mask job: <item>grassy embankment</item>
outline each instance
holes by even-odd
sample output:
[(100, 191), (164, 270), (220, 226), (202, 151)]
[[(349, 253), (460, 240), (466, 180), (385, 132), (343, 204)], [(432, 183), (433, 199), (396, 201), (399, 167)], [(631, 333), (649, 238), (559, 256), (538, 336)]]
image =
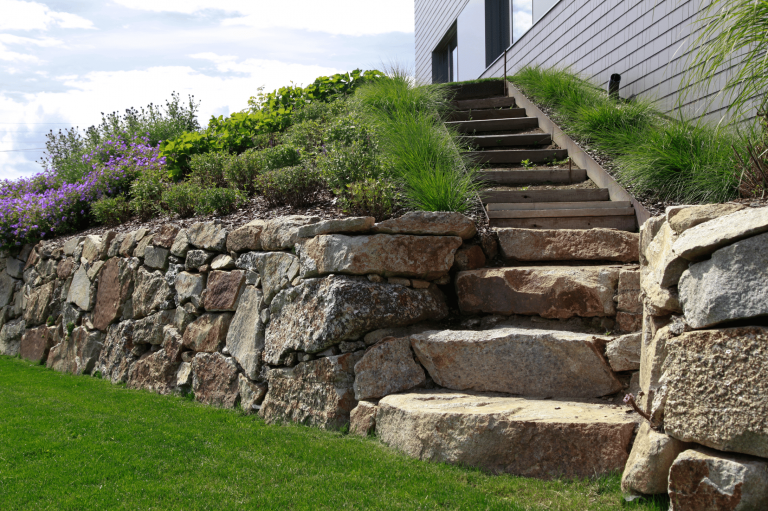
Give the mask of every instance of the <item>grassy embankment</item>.
[(299, 426), (270, 426), (254, 416), (202, 406), (189, 400), (128, 390), (98, 379), (60, 374), (21, 360), (0, 356), (0, 508), (5, 510), (28, 509), (397, 509), (607, 510), (615, 509), (666, 510), (663, 500), (624, 504), (619, 490), (619, 476), (577, 482), (532, 480), (507, 476), (493, 476), (474, 470), (410, 459), (384, 446), (372, 438), (361, 438)]

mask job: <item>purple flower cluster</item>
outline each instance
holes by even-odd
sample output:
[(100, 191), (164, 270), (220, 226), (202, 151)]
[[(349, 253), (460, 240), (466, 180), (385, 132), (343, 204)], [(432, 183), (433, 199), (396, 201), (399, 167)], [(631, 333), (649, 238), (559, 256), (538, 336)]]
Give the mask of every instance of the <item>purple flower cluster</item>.
[(151, 147), (147, 138), (136, 138), (130, 141), (120, 140), (108, 140), (91, 153), (83, 156), (83, 161), (91, 165), (93, 170), (77, 183), (64, 183), (53, 168), (27, 179), (22, 179), (12, 182), (7, 180), (0, 182), (0, 246), (8, 248), (34, 242), (70, 231), (87, 223), (86, 212), (90, 211), (90, 203), (107, 196), (114, 196), (128, 191), (130, 185), (140, 173), (150, 170), (158, 170), (165, 167), (165, 158), (160, 156), (160, 147)]

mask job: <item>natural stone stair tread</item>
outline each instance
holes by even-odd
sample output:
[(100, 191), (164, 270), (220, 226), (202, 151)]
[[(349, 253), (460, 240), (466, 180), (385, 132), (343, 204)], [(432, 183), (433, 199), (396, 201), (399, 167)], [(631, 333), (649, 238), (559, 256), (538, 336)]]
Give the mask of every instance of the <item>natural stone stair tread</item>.
[(481, 171), (478, 175), (478, 179), (488, 183), (494, 183), (504, 185), (538, 184), (547, 183), (579, 183), (587, 180), (587, 173), (584, 169), (562, 170), (553, 169), (551, 170), (521, 170), (499, 171)]
[(457, 110), (484, 109), (495, 108), (512, 107), (516, 105), (514, 98), (502, 96), (496, 97), (454, 101), (454, 105)]
[(551, 135), (547, 133), (533, 133), (529, 134), (515, 134), (495, 135), (475, 136), (469, 138), (470, 143), (478, 147), (492, 147), (515, 146), (538, 145), (547, 145), (552, 143)]
[(540, 400), (476, 393), (425, 390), (410, 393), (390, 395), (380, 401), (376, 417), (377, 436), (385, 443), (419, 459), (479, 467), (497, 473), (502, 472), (537, 478), (573, 477), (584, 478), (623, 469), (629, 454), (629, 447), (635, 424), (633, 417), (618, 407), (605, 404), (554, 400)]
[(586, 202), (542, 202), (520, 203), (488, 203), (488, 211), (504, 211), (551, 210), (567, 210), (590, 209), (605, 209), (628, 208), (632, 207), (631, 202), (627, 201), (618, 201), (614, 202), (608, 201), (601, 202), (591, 201)]
[(526, 117), (526, 111), (522, 108), (505, 108), (501, 109), (493, 109), (475, 110), (455, 111), (448, 116), (448, 120), (454, 122), (460, 121), (479, 120), (504, 119), (513, 118), (521, 118)]
[(521, 118), (493, 119), (494, 120), (479, 120), (450, 122), (446, 123), (448, 126), (456, 128), (460, 131), (465, 132), (477, 132), (492, 131), (515, 130), (538, 128), (538, 119), (534, 118), (523, 117)]
[(546, 162), (553, 160), (562, 160), (568, 157), (568, 152), (564, 149), (524, 149), (520, 150), (497, 150), (473, 151), (464, 153), (470, 158), (479, 163), (520, 163), (525, 160), (529, 160), (534, 163)]
[(637, 231), (637, 223), (635, 218), (630, 216), (597, 216), (593, 217), (567, 217), (545, 218), (520, 218), (516, 219), (508, 218), (490, 218), (490, 227), (505, 227), (535, 229), (582, 229), (605, 228), (622, 230), (633, 232)]
[(538, 190), (516, 191), (500, 191), (488, 190), (479, 192), (484, 203), (523, 203), (546, 202), (585, 202), (610, 201), (609, 189), (567, 189), (565, 190)]
[(525, 397), (595, 398), (613, 394), (622, 390), (622, 385), (601, 353), (610, 338), (598, 338), (590, 334), (539, 329), (507, 327), (480, 331), (431, 331), (411, 336), (411, 343), (420, 362), (439, 386), (460, 391), (498, 392)]
[[(614, 261), (633, 264), (639, 260), (639, 234), (613, 229), (596, 229), (582, 230), (560, 229), (528, 229), (498, 228), (497, 232), (501, 254), (506, 259), (517, 261)], [(621, 299), (618, 304), (623, 304)]]
[(578, 217), (624, 216), (634, 216), (635, 212), (633, 207), (624, 207), (620, 208), (560, 209), (507, 210), (497, 211), (488, 211), (489, 218), (517, 219), (530, 218), (555, 218)]

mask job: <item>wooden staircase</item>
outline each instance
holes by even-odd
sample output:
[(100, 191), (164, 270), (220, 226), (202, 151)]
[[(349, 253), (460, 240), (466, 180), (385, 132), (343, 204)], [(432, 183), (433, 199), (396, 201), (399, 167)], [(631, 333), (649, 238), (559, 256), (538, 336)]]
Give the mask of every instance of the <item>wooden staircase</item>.
[[(539, 127), (539, 118), (526, 116), (526, 109), (518, 107), (513, 97), (497, 96), (453, 102), (456, 108), (446, 125), (466, 135), (474, 150), (468, 153), (471, 158), (482, 166), (481, 178), (486, 189), (481, 194), (492, 227), (509, 227), (539, 229), (576, 229), (609, 228), (630, 231), (637, 231), (636, 213), (632, 203), (625, 201), (611, 201), (608, 189), (567, 188), (588, 180), (587, 171), (568, 162), (568, 151), (555, 145), (551, 134), (543, 132)], [(521, 188), (554, 184), (560, 189), (526, 190)]]

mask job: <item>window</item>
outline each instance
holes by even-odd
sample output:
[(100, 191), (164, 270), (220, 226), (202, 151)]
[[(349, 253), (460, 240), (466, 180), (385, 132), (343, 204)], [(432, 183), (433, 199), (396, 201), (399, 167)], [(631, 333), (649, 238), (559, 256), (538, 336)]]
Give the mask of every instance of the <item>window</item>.
[(486, 62), (486, 67), (491, 65), (510, 45), (510, 19), (509, 0), (485, 0), (485, 7)]
[(433, 83), (443, 83), (458, 81), (458, 51), (457, 42), (456, 25), (454, 24), (438, 47), (433, 53), (432, 59)]

